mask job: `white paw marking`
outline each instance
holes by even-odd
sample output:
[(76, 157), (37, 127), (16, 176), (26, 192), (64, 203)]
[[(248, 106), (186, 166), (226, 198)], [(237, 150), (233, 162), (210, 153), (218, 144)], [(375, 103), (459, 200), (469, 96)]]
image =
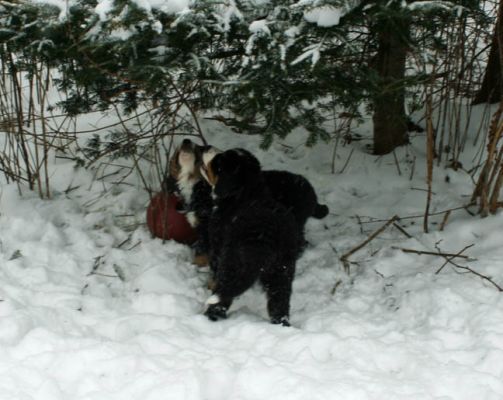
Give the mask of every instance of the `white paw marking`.
[(218, 295), (214, 294), (208, 298), (206, 302), (206, 304), (207, 306), (217, 304), (220, 302), (220, 299)]

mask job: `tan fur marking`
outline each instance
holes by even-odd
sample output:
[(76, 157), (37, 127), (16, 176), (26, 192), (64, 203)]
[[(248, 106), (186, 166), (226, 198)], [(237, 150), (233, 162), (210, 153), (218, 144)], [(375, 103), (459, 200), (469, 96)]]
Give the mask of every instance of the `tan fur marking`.
[(200, 267), (204, 267), (208, 265), (209, 263), (209, 259), (208, 255), (204, 254), (202, 254), (200, 255), (194, 256), (192, 263), (197, 266)]
[(216, 282), (215, 280), (212, 276), (208, 278), (207, 287), (210, 291), (214, 291), (216, 288)]
[(212, 161), (210, 161), (206, 166), (206, 171), (209, 184), (214, 187), (216, 184), (218, 180), (218, 177), (214, 172), (212, 168)]
[(178, 180), (181, 170), (181, 168), (179, 164), (179, 157), (180, 149), (177, 149), (170, 159), (169, 164), (169, 175), (177, 180)]

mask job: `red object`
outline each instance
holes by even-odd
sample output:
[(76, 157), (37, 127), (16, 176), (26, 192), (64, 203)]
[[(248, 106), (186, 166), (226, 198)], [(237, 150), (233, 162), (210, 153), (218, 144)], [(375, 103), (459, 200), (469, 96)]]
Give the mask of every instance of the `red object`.
[(197, 235), (195, 231), (188, 222), (184, 214), (179, 213), (176, 209), (177, 204), (181, 201), (174, 194), (158, 193), (151, 200), (147, 210), (147, 224), (151, 233), (155, 236), (164, 239), (172, 239), (180, 243), (191, 244), (197, 239)]

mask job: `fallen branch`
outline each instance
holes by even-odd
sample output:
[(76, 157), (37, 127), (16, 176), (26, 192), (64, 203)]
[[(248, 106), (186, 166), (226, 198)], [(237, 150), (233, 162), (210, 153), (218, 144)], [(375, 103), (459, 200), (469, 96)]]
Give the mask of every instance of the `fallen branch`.
[(403, 228), (397, 223), (396, 222), (392, 225), (397, 229), (405, 236), (410, 239), (411, 238), (413, 238), (413, 236), (411, 235)]
[(445, 266), (449, 263), (456, 265), (452, 260), (457, 257), (461, 256), (462, 253), (469, 248), (473, 247), (475, 245), (473, 244), (466, 246), (461, 250), (457, 253), (451, 256), (444, 256), (444, 257), (446, 260), (442, 266), (435, 272), (435, 274), (439, 274)]
[[(470, 204), (449, 209), (431, 213), (427, 214), (430, 216), (434, 216), (444, 214), (449, 211), (451, 212), (453, 211), (465, 209), (468, 212), (467, 208), (473, 205), (474, 205), (474, 203), (470, 203)], [(424, 218), (424, 214), (419, 214), (421, 215), (414, 215), (402, 217), (399, 217), (399, 220), (414, 219)], [(388, 220), (384, 219), (374, 219), (376, 220), (368, 221), (361, 221), (362, 224), (366, 224), (373, 223), (384, 222)], [(370, 218), (372, 217), (368, 217), (366, 218)]]
[(355, 253), (364, 247), (381, 233), (390, 225), (396, 221), (400, 218), (396, 215), (389, 220), (381, 227), (373, 233), (363, 242), (346, 253), (340, 257), (340, 260), (343, 264), (345, 272), (349, 275), (350, 269), (350, 263), (348, 257)]
[(474, 244), (470, 244), (472, 245), (467, 246), (455, 255), (451, 257), (446, 257), (445, 263), (437, 270), (435, 274), (439, 274), (444, 267), (448, 264), (450, 264), (456, 268), (467, 271), (481, 278), (482, 279), (487, 281), (493, 285), (499, 292), (503, 292), (503, 288), (496, 283), (489, 277), (478, 272), (469, 267), (459, 265), (452, 261), (455, 257), (460, 257), (463, 252), (469, 248), (474, 246)]
[[(444, 257), (461, 258), (465, 259), (468, 261), (474, 261), (477, 259), (474, 259), (460, 253), (455, 254), (451, 253), (436, 252), (419, 250), (414, 249), (402, 248), (393, 246), (392, 248), (398, 250), (400, 250), (405, 253), (412, 253), (420, 255), (425, 255), (440, 256)], [(462, 252), (467, 249), (465, 247)]]
[(481, 278), (482, 279), (486, 280), (494, 286), (496, 287), (499, 292), (503, 292), (503, 288), (496, 283), (490, 278), (489, 277), (479, 273), (476, 271), (468, 267), (464, 266), (462, 266), (452, 263), (456, 268), (465, 270)]
[(439, 269), (434, 273), (437, 275), (442, 271), (447, 264), (451, 264), (454, 268), (464, 270), (468, 272), (472, 273), (482, 279), (486, 280), (494, 286), (499, 292), (503, 292), (503, 288), (496, 283), (491, 278), (480, 273), (467, 266), (462, 266), (452, 261), (456, 258), (462, 258), (468, 261), (475, 261), (475, 259), (472, 259), (467, 256), (462, 254), (468, 249), (474, 246), (475, 244), (467, 245), (456, 254), (441, 252), (439, 249), (438, 253), (427, 251), (416, 250), (412, 249), (408, 249), (393, 247), (395, 249), (401, 250), (406, 253), (412, 253), (422, 255), (432, 255), (444, 257), (445, 261)]

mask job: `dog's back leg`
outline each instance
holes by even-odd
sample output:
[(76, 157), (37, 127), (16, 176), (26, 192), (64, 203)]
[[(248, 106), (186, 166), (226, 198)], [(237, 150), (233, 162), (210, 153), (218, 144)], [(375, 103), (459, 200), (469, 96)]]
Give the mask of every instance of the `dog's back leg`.
[(295, 263), (290, 263), (280, 267), (277, 270), (260, 278), (267, 295), (267, 307), (271, 323), (276, 324), (280, 324), (284, 326), (290, 326), (289, 321), (289, 317), (290, 299), (292, 291), (292, 285), (295, 267)]

